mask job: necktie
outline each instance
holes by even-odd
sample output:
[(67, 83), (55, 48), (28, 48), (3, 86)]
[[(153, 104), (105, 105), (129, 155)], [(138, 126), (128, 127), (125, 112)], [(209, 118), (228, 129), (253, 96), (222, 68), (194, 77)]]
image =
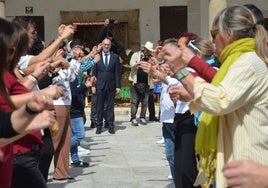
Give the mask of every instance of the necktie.
[(105, 53), (105, 59), (104, 64), (107, 70), (108, 64), (108, 55), (109, 54)]

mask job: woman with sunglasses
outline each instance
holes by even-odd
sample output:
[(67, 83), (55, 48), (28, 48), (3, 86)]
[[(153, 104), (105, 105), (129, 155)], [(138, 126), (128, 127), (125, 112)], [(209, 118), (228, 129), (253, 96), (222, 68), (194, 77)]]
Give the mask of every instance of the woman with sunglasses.
[[(216, 73), (217, 71), (217, 69), (213, 68), (194, 53), (191, 49), (187, 48), (183, 48), (182, 51), (182, 58), (185, 64), (185, 66), (187, 66), (194, 69), (198, 74), (198, 75), (204, 79), (208, 82), (212, 82), (211, 81)], [(253, 4), (246, 4), (242, 6), (244, 6), (248, 8), (254, 15), (254, 16), (256, 19), (257, 23), (264, 26), (265, 21), (264, 18), (264, 17), (260, 9)], [(218, 29), (211, 29), (210, 32), (212, 40), (213, 42), (215, 38), (219, 31)], [(216, 56), (217, 56), (217, 54), (213, 54)]]
[(176, 76), (191, 95), (192, 99), (190, 106), (192, 112), (199, 110), (205, 111), (201, 117), (200, 124), (197, 133), (195, 150), (199, 160), (199, 175), (195, 183), (208, 187), (212, 182), (216, 181), (216, 186), (220, 188), (228, 186), (231, 182), (226, 180), (222, 172), (224, 164), (236, 160), (250, 160), (264, 165), (268, 165), (267, 154), (268, 136), (267, 132), (268, 118), (268, 81), (267, 62), (268, 58), (266, 43), (268, 36), (263, 26), (257, 23), (255, 18), (250, 10), (242, 6), (232, 6), (221, 11), (215, 18), (212, 26), (215, 36), (216, 53), (217, 53), (221, 64), (220, 68), (210, 84), (200, 77), (195, 77), (184, 68), (184, 64), (179, 63), (181, 58), (180, 53), (174, 53), (169, 49), (163, 49), (166, 54), (164, 58), (174, 65), (174, 71), (177, 72)]

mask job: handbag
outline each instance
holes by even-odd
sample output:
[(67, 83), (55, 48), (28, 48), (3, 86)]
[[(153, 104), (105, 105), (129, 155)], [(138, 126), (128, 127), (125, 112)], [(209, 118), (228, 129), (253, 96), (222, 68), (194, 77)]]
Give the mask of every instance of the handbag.
[(135, 89), (138, 94), (144, 95), (148, 89), (148, 85), (144, 83), (136, 83), (134, 86)]

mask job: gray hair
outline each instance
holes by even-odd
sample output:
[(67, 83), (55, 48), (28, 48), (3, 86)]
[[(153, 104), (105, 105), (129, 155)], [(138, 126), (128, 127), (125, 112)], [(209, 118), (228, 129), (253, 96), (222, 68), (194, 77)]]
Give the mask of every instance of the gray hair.
[(232, 40), (238, 40), (238, 39), (250, 37), (251, 38), (255, 38), (256, 48), (256, 52), (259, 56), (261, 58), (267, 63), (268, 61), (268, 53), (266, 47), (266, 43), (268, 39), (267, 33), (263, 25), (258, 24), (253, 13), (247, 8), (243, 6), (233, 6), (223, 9), (215, 18), (213, 24), (212, 23), (213, 28), (218, 27), (219, 29), (219, 34), (223, 37), (225, 33), (229, 33), (232, 37)]

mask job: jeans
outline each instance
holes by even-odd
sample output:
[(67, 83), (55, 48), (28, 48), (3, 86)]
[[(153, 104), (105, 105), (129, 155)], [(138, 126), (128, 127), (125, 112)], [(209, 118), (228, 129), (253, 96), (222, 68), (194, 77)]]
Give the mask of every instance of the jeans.
[(144, 95), (138, 94), (135, 89), (133, 85), (131, 84), (130, 88), (131, 100), (131, 120), (134, 119), (136, 119), (136, 115), (138, 108), (139, 103), (141, 102), (141, 105), (140, 118), (144, 118), (145, 119), (148, 102), (149, 94), (149, 90), (148, 88)]
[(80, 160), (78, 154), (78, 147), (80, 144), (80, 142), (85, 136), (84, 124), (83, 117), (78, 117), (76, 118), (72, 118), (71, 121), (71, 150), (71, 158), (72, 162), (78, 162)]
[(163, 123), (162, 129), (162, 133), (165, 141), (165, 151), (166, 157), (169, 163), (170, 169), (173, 178), (174, 176), (174, 156), (175, 142), (175, 138), (173, 126), (173, 123)]

